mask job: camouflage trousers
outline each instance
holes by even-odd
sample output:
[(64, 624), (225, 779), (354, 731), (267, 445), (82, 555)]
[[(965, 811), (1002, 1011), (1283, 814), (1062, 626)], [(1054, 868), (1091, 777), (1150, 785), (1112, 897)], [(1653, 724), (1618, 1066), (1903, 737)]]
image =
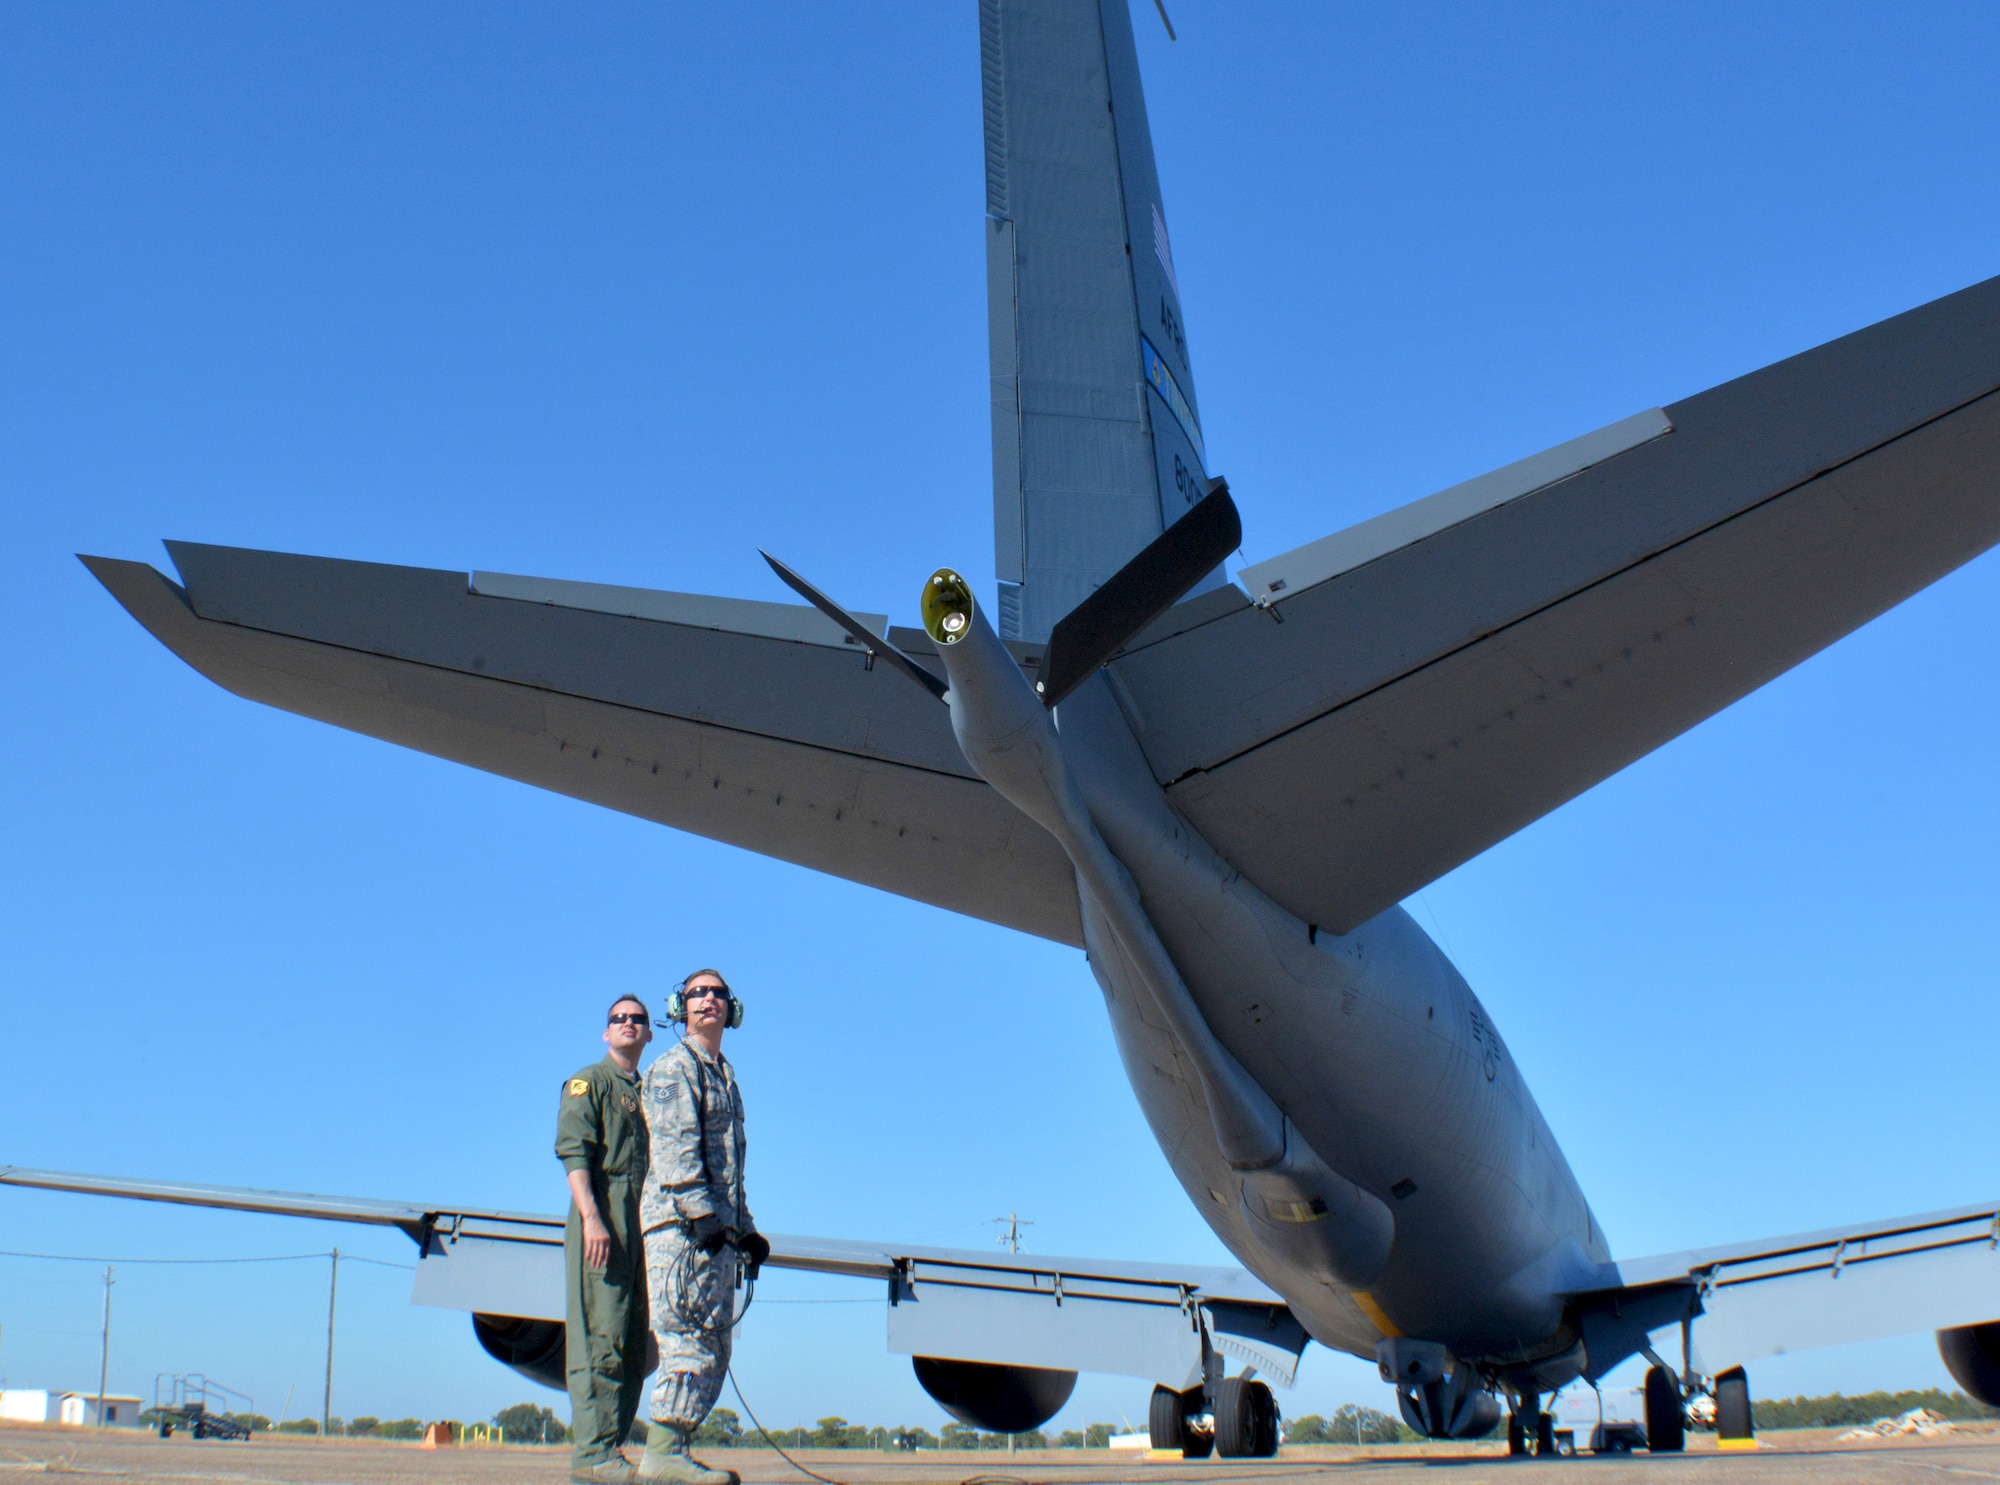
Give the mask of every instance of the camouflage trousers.
[(701, 1252), (678, 1223), (645, 1233), (649, 1310), (660, 1356), (650, 1403), (650, 1418), (693, 1434), (716, 1403), (731, 1359), (739, 1255), (733, 1247), (725, 1247), (713, 1256)]

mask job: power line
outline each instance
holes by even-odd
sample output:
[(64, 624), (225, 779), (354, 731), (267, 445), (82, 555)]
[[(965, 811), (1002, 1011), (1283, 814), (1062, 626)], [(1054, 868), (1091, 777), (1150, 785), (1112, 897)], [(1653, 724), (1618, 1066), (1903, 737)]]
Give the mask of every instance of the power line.
[[(331, 1255), (325, 1251), (284, 1255), (208, 1258), (138, 1258), (59, 1254), (0, 1249), (0, 1257), (92, 1263), (166, 1265), (214, 1265), (268, 1263), (328, 1259)], [(416, 1265), (364, 1257), (350, 1253), (342, 1253), (341, 1260), (409, 1271), (413, 1271)]]

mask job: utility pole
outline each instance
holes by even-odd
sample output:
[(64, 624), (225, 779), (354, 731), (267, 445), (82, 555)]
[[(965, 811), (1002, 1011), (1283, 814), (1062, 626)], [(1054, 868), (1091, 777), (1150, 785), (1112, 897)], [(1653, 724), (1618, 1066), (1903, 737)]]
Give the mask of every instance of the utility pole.
[(1006, 1216), (990, 1219), (993, 1224), (1004, 1224), (1006, 1230), (997, 1236), (997, 1242), (1014, 1254), (1019, 1254), (1023, 1240), (1020, 1228), (1034, 1224), (1032, 1220), (1019, 1218), (1017, 1214), (1011, 1213)]
[(331, 1390), (334, 1354), (335, 1320), (339, 1251), (336, 1246), (331, 1252), (328, 1319), (327, 1326), (327, 1346), (322, 1419), (322, 1439), (330, 1437), (331, 1409)]
[(108, 1352), (111, 1311), (111, 1293), (114, 1282), (113, 1267), (107, 1265), (103, 1275), (104, 1295), (100, 1371), (100, 1384), (97, 1401), (97, 1427), (102, 1428), (105, 1423), (105, 1401), (108, 1373)]

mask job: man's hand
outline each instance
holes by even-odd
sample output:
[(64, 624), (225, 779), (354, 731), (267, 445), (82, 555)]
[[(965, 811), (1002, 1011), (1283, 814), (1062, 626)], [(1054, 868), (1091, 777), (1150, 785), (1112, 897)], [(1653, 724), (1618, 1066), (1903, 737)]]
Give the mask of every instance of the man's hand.
[(608, 1265), (612, 1238), (597, 1206), (589, 1172), (585, 1170), (572, 1170), (567, 1173), (567, 1183), (580, 1218), (583, 1237), (583, 1255), (586, 1266), (594, 1270), (604, 1270)]
[(692, 1235), (696, 1246), (706, 1254), (714, 1257), (729, 1240), (729, 1232), (718, 1215), (714, 1213), (707, 1213), (692, 1221)]
[(752, 1228), (739, 1239), (738, 1246), (748, 1265), (749, 1278), (755, 1279), (764, 1263), (770, 1258), (772, 1244), (759, 1232)]
[(584, 1236), (583, 1251), (586, 1265), (593, 1270), (603, 1270), (608, 1266), (612, 1234), (596, 1212), (584, 1214), (582, 1223)]

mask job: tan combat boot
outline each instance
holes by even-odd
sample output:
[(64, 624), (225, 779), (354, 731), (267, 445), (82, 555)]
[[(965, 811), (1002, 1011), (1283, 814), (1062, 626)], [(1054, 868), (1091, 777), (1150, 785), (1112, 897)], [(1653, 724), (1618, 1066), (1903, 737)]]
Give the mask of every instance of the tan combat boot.
[(653, 1421), (649, 1424), (646, 1450), (635, 1472), (635, 1479), (651, 1485), (740, 1485), (740, 1477), (733, 1471), (711, 1469), (689, 1456), (687, 1437), (679, 1428)]
[(591, 1467), (580, 1469), (573, 1468), (569, 1479), (576, 1485), (629, 1485), (633, 1478), (633, 1468), (620, 1454)]

